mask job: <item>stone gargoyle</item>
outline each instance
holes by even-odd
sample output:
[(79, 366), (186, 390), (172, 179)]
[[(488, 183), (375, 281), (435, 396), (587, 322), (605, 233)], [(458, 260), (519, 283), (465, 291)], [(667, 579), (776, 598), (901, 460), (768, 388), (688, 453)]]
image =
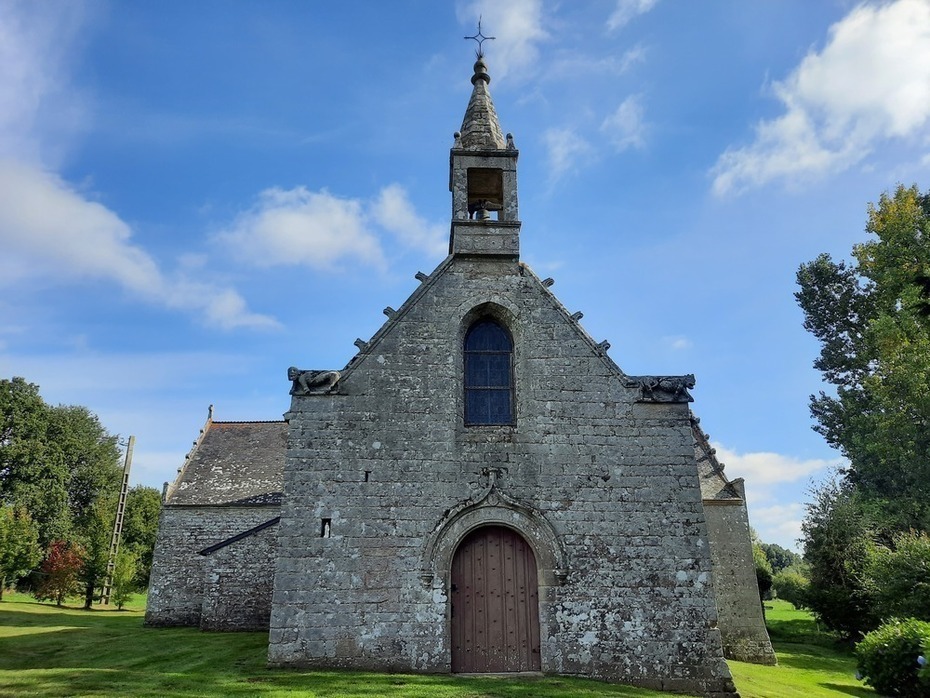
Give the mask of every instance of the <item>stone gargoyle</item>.
[(331, 391), (339, 381), (340, 375), (339, 371), (325, 370), (303, 370), (291, 366), (287, 371), (288, 379), (292, 381), (291, 395), (321, 394)]
[(693, 398), (688, 391), (695, 386), (695, 376), (691, 374), (680, 376), (630, 376), (629, 387), (639, 387), (641, 391), (641, 402), (669, 403), (692, 402)]

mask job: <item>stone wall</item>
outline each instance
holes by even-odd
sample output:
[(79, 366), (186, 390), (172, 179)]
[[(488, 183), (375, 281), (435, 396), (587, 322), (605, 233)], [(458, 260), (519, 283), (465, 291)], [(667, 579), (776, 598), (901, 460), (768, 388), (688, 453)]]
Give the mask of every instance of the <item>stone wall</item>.
[(280, 510), (278, 506), (243, 507), (225, 506), (202, 507), (165, 505), (162, 509), (154, 553), (144, 624), (155, 626), (200, 626), (203, 602), (205, 558), (200, 551), (277, 516)]
[[(533, 274), (513, 260), (453, 258), (441, 265), (372, 339), (344, 372), (337, 395), (295, 397), (292, 404), (269, 649), (270, 663), (449, 672), (448, 560), (436, 551), (453, 548), (465, 533), (454, 528), (457, 514), (472, 511), (476, 522), (497, 520), (523, 534), (540, 560), (565, 565), (541, 580), (540, 609), (542, 671), (584, 675), (662, 689), (722, 694), (734, 690), (723, 657), (711, 577), (710, 553), (686, 404), (638, 404), (639, 391), (627, 385), (621, 372)], [(508, 327), (514, 338), (515, 426), (463, 427), (462, 340), (472, 321), (489, 314)], [(453, 539), (445, 548), (435, 542), (446, 533)]]
[(275, 555), (277, 546), (277, 526), (273, 525), (223, 547), (205, 556), (203, 598), (200, 627), (205, 630), (239, 631), (256, 630), (267, 630), (269, 626)]

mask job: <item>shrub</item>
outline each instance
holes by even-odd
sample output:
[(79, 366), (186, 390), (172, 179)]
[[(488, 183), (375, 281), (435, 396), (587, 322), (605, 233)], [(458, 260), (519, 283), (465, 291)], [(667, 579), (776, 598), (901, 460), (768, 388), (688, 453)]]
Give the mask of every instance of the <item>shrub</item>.
[(883, 695), (901, 696), (905, 698), (925, 698), (930, 695), (930, 673), (918, 663), (918, 657), (927, 657), (930, 650), (930, 623), (914, 619), (900, 620), (895, 619), (888, 622), (866, 635), (856, 647), (859, 675), (869, 685)]
[(802, 570), (797, 567), (790, 567), (776, 573), (773, 577), (773, 589), (777, 598), (787, 601), (799, 609), (808, 608), (808, 597), (810, 582)]

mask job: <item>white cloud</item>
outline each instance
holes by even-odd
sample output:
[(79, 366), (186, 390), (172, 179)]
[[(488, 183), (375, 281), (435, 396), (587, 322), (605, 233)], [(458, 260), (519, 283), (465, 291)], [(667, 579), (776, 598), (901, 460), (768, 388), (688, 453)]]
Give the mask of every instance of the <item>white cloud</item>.
[(0, 237), (8, 253), (19, 254), (29, 259), (28, 263), (19, 265), (20, 273), (26, 275), (40, 271), (75, 278), (107, 278), (131, 289), (143, 292), (159, 283), (159, 272), (153, 260), (139, 248), (130, 244), (131, 232), (129, 226), (110, 210), (98, 203), (86, 200), (56, 175), (32, 166), (8, 160), (0, 162)]
[(385, 229), (392, 233), (404, 244), (409, 247), (433, 256), (445, 255), (448, 250), (448, 227), (438, 224), (431, 224), (417, 214), (405, 191), (400, 185), (392, 184), (383, 189), (370, 207), (372, 219)]
[(576, 133), (572, 128), (550, 128), (543, 135), (543, 140), (547, 149), (550, 172), (550, 179), (554, 180), (566, 173), (575, 170), (577, 165), (588, 160), (593, 155), (594, 150), (590, 143)]
[(320, 270), (331, 270), (344, 260), (358, 262), (381, 269), (385, 267), (384, 256), (378, 239), (368, 228), (361, 200), (336, 197), (325, 190), (315, 192), (301, 186), (288, 190), (273, 188), (261, 192), (255, 206), (238, 217), (229, 229), (220, 235), (221, 239), (233, 246), (234, 252), (243, 260), (258, 266), (303, 265)]
[(717, 443), (713, 443), (718, 460), (726, 464), (726, 473), (729, 478), (742, 477), (753, 483), (769, 485), (777, 483), (795, 482), (827, 469), (834, 469), (845, 463), (843, 458), (825, 459), (809, 459), (803, 460), (790, 456), (768, 452), (759, 452), (740, 454)]
[(608, 31), (614, 31), (621, 28), (638, 16), (644, 14), (649, 11), (657, 4), (658, 0), (617, 0), (615, 9), (608, 18), (607, 23)]
[(790, 503), (759, 507), (753, 507), (750, 511), (750, 522), (762, 541), (768, 543), (774, 543), (786, 548), (801, 552), (798, 540), (801, 536), (801, 525), (806, 512), (804, 504), (798, 503)]
[(663, 342), (671, 349), (675, 351), (681, 351), (689, 349), (693, 346), (693, 342), (689, 338), (681, 336), (669, 336), (663, 338)]
[(70, 86), (67, 68), (75, 59), (75, 44), (80, 35), (85, 12), (83, 2), (0, 3), (0, 246), (0, 286), (35, 278), (76, 284), (87, 280), (110, 282), (149, 302), (171, 308), (202, 314), (209, 324), (223, 328), (276, 326), (274, 319), (250, 312), (238, 292), (202, 281), (191, 281), (181, 275), (169, 279), (149, 253), (131, 241), (133, 230), (116, 213), (82, 193), (55, 173), (55, 164), (63, 157), (75, 135), (85, 126), (87, 110), (79, 94)]
[(786, 80), (772, 84), (772, 91), (785, 107), (782, 116), (759, 123), (753, 144), (724, 151), (712, 171), (714, 192), (720, 195), (777, 180), (805, 176), (820, 176), (848, 168), (865, 158), (886, 140), (927, 136), (930, 122), (930, 0), (899, 0), (889, 3), (864, 3), (830, 28), (829, 42), (820, 53), (812, 50)]
[(634, 147), (641, 148), (645, 143), (645, 133), (644, 110), (641, 104), (639, 95), (631, 95), (624, 100), (612, 114), (605, 118), (600, 127), (611, 143), (618, 152)]
[(56, 161), (61, 155), (61, 151), (73, 134), (84, 126), (86, 119), (85, 108), (80, 97), (68, 84), (67, 73), (75, 40), (80, 35), (85, 11), (82, 2), (49, 2), (36, 3), (24, 2), (0, 3), (0, 156), (33, 161)]
[(131, 241), (132, 229), (117, 215), (99, 203), (88, 200), (56, 175), (34, 166), (10, 160), (0, 161), (0, 243), (4, 251), (0, 265), (0, 285), (11, 285), (26, 279), (39, 278), (70, 282), (89, 280), (102, 280), (111, 282), (145, 300), (173, 308), (204, 313), (209, 323), (223, 328), (272, 326), (276, 324), (271, 318), (250, 313), (241, 297), (234, 290), (178, 278), (167, 279), (150, 255)]
[(302, 186), (287, 190), (274, 188), (261, 192), (255, 205), (235, 219), (228, 229), (217, 235), (243, 262), (262, 267), (285, 266), (305, 266), (322, 271), (338, 270), (342, 263), (359, 264), (381, 270), (386, 269), (386, 258), (382, 243), (383, 231), (389, 232), (405, 248), (424, 254), (437, 256), (446, 254), (448, 244), (447, 231), (440, 225), (430, 223), (417, 214), (405, 190), (398, 183), (385, 186), (372, 200), (338, 197), (325, 190), (311, 191)]
[(484, 47), (492, 77), (501, 77), (510, 72), (517, 72), (533, 67), (539, 58), (538, 44), (549, 37), (542, 24), (542, 0), (510, 0), (503, 2), (496, 0), (473, 0), (457, 5), (457, 15), (460, 22), (477, 28), (477, 20), (481, 17), (483, 34), (496, 37), (494, 41), (485, 42)]
[(545, 77), (550, 80), (563, 80), (567, 78), (576, 79), (580, 77), (592, 75), (620, 75), (626, 72), (635, 65), (644, 61), (646, 57), (646, 49), (640, 44), (626, 51), (621, 57), (613, 56), (594, 57), (578, 54), (562, 54), (555, 59), (545, 73)]

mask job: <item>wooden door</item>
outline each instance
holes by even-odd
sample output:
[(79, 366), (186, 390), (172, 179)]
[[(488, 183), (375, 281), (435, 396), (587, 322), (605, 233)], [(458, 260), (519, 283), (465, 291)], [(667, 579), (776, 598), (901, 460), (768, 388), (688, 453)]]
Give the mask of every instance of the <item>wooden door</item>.
[(463, 540), (454, 556), (451, 573), (451, 617), (452, 671), (464, 673), (487, 673), (540, 671), (540, 654), (537, 569), (533, 551), (523, 538), (513, 530), (498, 526), (487, 526), (474, 531)]

